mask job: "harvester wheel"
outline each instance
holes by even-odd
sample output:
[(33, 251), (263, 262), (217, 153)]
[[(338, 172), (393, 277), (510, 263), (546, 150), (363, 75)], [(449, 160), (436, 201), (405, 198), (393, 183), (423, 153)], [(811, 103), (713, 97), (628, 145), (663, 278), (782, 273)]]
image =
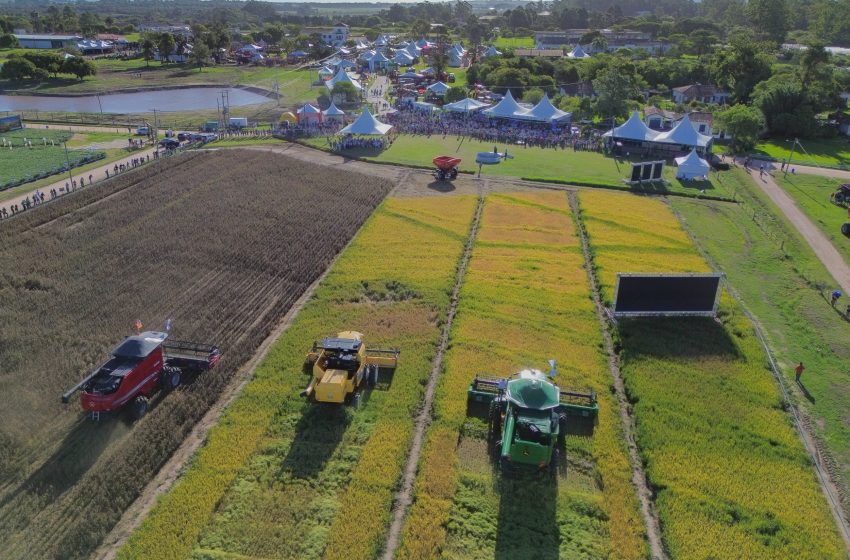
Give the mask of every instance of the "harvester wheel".
[(841, 227), (841, 232), (846, 236), (850, 236), (850, 223), (843, 223)]
[(362, 397), (362, 392), (360, 391), (356, 391), (352, 397), (351, 403), (353, 407), (353, 408), (358, 409), (360, 408)]
[(366, 379), (369, 386), (374, 388), (377, 383), (378, 371), (377, 366), (370, 366), (366, 373)]
[(149, 406), (149, 401), (147, 397), (143, 396), (138, 396), (133, 402), (131, 406), (131, 415), (135, 420), (139, 420), (147, 414)]
[(171, 391), (180, 386), (182, 380), (181, 377), (182, 373), (179, 367), (168, 366), (162, 369), (162, 385), (167, 391)]

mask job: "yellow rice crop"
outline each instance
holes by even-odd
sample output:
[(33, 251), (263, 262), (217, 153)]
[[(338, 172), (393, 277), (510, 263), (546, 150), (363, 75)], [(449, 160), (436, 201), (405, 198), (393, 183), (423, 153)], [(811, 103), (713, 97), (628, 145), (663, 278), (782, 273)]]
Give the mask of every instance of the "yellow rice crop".
[[(808, 559), (847, 558), (809, 459), (780, 404), (778, 390), (766, 366), (766, 357), (747, 319), (732, 298), (722, 298), (719, 323), (706, 318), (622, 320), (619, 325), (625, 386), (634, 403), (638, 443), (650, 482), (655, 488), (664, 542), (672, 558), (692, 560), (725, 558), (768, 559)], [(581, 192), (582, 213), (607, 297), (611, 297), (616, 272), (704, 271), (709, 270), (666, 205), (658, 200), (609, 193)]]
[[(435, 408), (435, 416), (417, 480), (415, 501), (406, 523), (399, 559), (451, 558), (480, 558), (514, 554), (500, 549), (500, 526), (507, 526), (499, 510), (509, 498), (493, 492), (492, 470), (476, 466), (476, 457), (458, 461), (458, 437), (466, 419), (466, 389), (476, 373), (508, 375), (524, 367), (545, 367), (547, 358), (559, 359), (558, 381), (562, 387), (591, 388), (600, 393), (600, 420), (591, 438), (568, 437), (568, 456), (590, 463), (589, 479), (598, 478), (601, 485), (575, 474), (558, 481), (556, 510), (550, 521), (556, 533), (561, 532), (560, 550), (551, 552), (562, 557), (637, 558), (645, 557), (644, 530), (638, 513), (615, 404), (609, 393), (610, 378), (600, 349), (601, 338), (588, 287), (581, 251), (565, 193), (536, 192), (489, 196), (463, 288)], [(465, 488), (481, 488), (474, 515), (467, 515)], [(587, 504), (589, 510), (604, 512), (592, 521), (577, 511), (577, 504)], [(516, 541), (527, 540), (531, 551), (535, 545), (530, 534), (516, 534)], [(471, 448), (483, 442), (471, 438)]]

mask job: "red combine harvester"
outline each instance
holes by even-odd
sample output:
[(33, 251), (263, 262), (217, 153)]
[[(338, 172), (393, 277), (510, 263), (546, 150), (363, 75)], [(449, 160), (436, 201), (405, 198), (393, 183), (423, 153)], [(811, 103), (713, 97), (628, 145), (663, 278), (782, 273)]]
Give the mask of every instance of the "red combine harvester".
[(102, 413), (116, 412), (129, 405), (132, 416), (138, 420), (148, 411), (150, 397), (159, 390), (172, 390), (179, 386), (184, 372), (202, 372), (213, 368), (220, 359), (220, 352), (217, 346), (183, 341), (168, 341), (168, 332), (146, 331), (137, 335), (128, 337), (112, 351), (112, 357), (105, 363), (62, 396), (62, 403), (68, 403), (74, 392), (81, 391), (81, 406), (97, 421)]
[(439, 181), (452, 180), (456, 178), (458, 174), (458, 166), (461, 162), (460, 158), (449, 156), (437, 156), (432, 161), (437, 168), (434, 172), (434, 177)]

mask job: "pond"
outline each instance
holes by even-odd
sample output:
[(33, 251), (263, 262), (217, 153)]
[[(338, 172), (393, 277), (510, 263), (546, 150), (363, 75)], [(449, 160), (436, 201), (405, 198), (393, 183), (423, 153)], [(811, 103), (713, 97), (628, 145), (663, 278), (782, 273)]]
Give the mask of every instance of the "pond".
[(149, 113), (154, 110), (168, 112), (216, 109), (221, 100), (221, 91), (227, 91), (231, 107), (266, 103), (270, 99), (253, 92), (237, 88), (196, 87), (192, 88), (143, 91), (139, 92), (78, 96), (42, 96), (20, 95), (0, 95), (0, 111), (34, 111), (57, 112), (103, 113)]

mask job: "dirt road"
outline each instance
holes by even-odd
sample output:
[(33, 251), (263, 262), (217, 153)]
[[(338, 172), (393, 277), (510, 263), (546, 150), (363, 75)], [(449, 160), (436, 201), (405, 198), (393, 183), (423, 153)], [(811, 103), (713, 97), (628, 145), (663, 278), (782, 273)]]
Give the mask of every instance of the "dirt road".
[[(771, 173), (780, 172), (777, 167), (770, 162), (754, 161), (750, 171), (751, 176), (754, 181), (762, 190), (779, 208), (803, 237), (836, 281), (845, 294), (850, 294), (850, 267), (830, 241), (796, 204), (793, 200), (776, 182)], [(829, 171), (839, 173), (847, 173), (837, 170), (827, 170), (820, 168), (804, 168), (808, 170)], [(758, 167), (763, 164), (767, 170), (761, 177), (758, 171)], [(797, 167), (798, 172), (804, 173), (803, 168)]]

